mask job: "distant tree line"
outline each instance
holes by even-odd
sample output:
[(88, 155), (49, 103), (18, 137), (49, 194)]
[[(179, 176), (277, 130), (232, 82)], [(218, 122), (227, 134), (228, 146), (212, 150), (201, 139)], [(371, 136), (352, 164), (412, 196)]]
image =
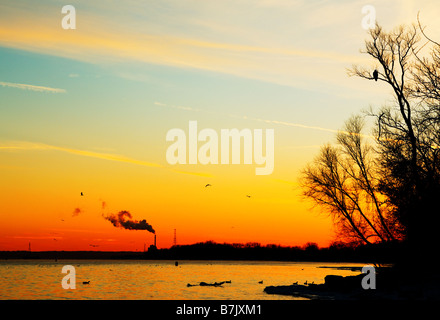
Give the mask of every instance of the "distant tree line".
[(330, 246), (321, 248), (315, 243), (309, 242), (303, 246), (283, 246), (274, 244), (262, 245), (258, 243), (235, 244), (221, 243), (210, 241), (188, 245), (182, 245), (174, 246), (168, 249), (160, 249), (156, 251), (146, 253), (147, 258), (173, 259), (180, 260), (250, 260), (273, 261), (319, 261), (381, 263), (392, 260), (393, 255), (398, 248), (390, 244), (377, 244), (372, 246), (358, 245), (355, 246), (340, 242), (334, 242)]
[(378, 244), (371, 246), (360, 245), (355, 246), (340, 242), (334, 242), (330, 246), (321, 248), (315, 243), (309, 242), (302, 246), (284, 246), (273, 244), (263, 245), (255, 242), (243, 244), (236, 243), (232, 244), (209, 241), (192, 244), (172, 246), (172, 248), (154, 249), (143, 252), (115, 251), (37, 251), (33, 252), (27, 251), (0, 251), (0, 259), (48, 259), (52, 260), (71, 259), (122, 259), (177, 260), (212, 260), (273, 261), (311, 261), (381, 263), (393, 260), (393, 256), (398, 248), (389, 244)]

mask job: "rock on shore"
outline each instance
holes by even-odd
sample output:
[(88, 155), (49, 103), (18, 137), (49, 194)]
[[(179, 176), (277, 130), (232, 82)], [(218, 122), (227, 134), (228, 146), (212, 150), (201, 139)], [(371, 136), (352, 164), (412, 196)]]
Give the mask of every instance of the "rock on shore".
[(432, 277), (423, 280), (419, 277), (409, 277), (405, 279), (401, 274), (397, 275), (389, 272), (378, 273), (376, 279), (377, 289), (371, 289), (367, 290), (363, 289), (361, 283), (365, 274), (361, 274), (353, 276), (326, 275), (324, 284), (320, 284), (298, 285), (296, 284), (284, 286), (268, 286), (263, 290), (268, 294), (288, 295), (310, 299), (325, 300), (440, 300), (440, 276)]

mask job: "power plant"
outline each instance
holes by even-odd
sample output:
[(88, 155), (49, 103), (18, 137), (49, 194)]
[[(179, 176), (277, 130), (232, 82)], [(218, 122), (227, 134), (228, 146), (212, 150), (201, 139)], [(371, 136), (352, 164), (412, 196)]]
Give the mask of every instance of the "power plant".
[(157, 251), (156, 240), (157, 240), (156, 235), (155, 233), (154, 236), (154, 244), (150, 245), (148, 249), (148, 252), (152, 252)]
[[(146, 250), (146, 244), (144, 244), (144, 252), (154, 252), (158, 250), (157, 247), (157, 236), (158, 235), (154, 234), (154, 240), (153, 244), (151, 244), (148, 248), (148, 250)], [(177, 246), (177, 231), (178, 230), (174, 229), (174, 233), (173, 244), (175, 246)]]

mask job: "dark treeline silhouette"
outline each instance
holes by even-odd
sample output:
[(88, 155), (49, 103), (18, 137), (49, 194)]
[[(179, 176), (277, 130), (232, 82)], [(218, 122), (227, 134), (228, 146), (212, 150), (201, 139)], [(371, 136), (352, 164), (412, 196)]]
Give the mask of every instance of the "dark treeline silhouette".
[(275, 261), (305, 261), (361, 262), (376, 263), (379, 259), (382, 263), (393, 260), (393, 252), (396, 252), (397, 248), (389, 244), (379, 244), (372, 246), (359, 245), (355, 246), (345, 245), (341, 243), (335, 243), (327, 247), (319, 248), (317, 244), (313, 243), (308, 243), (302, 247), (298, 246), (282, 246), (273, 244), (263, 245), (256, 243), (238, 244), (218, 243), (211, 241), (189, 245), (174, 246), (169, 249), (165, 249), (149, 252), (147, 253), (147, 257), (154, 258), (172, 259), (181, 260), (187, 259), (194, 260), (252, 260)]
[(141, 259), (164, 260), (239, 260), (278, 261), (311, 261), (334, 262), (344, 262), (381, 263), (391, 262), (398, 249), (395, 245), (385, 244), (351, 246), (336, 242), (329, 246), (320, 248), (317, 244), (310, 242), (303, 246), (284, 246), (272, 244), (266, 245), (255, 243), (238, 244), (218, 243), (210, 241), (188, 245), (179, 245), (163, 249), (155, 249), (153, 245), (147, 252), (129, 252), (123, 251), (119, 252), (93, 251), (38, 251), (34, 252), (24, 251), (0, 251), (0, 259)]
[[(372, 81), (368, 85), (389, 89), (393, 100), (378, 109), (371, 108), (362, 115), (351, 116), (337, 136), (337, 144), (323, 146), (316, 159), (303, 170), (302, 179), (303, 195), (330, 214), (338, 228), (340, 238), (368, 245), (380, 243), (398, 243), (406, 248), (395, 262), (399, 266), (421, 271), (425, 266), (436, 262), (436, 251), (440, 241), (438, 234), (440, 219), (438, 204), (440, 191), (440, 44), (430, 39), (419, 21), (419, 25), (401, 26), (387, 33), (380, 25), (370, 31), (363, 52), (372, 59), (372, 65), (367, 67), (353, 66), (348, 74)], [(366, 119), (374, 119), (374, 124), (370, 134), (362, 132)]]

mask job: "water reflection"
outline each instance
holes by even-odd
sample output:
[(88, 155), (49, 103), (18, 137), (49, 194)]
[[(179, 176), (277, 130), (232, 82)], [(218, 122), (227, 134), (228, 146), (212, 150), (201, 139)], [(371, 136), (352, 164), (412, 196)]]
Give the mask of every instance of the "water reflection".
[[(288, 285), (297, 282), (301, 285), (305, 282), (318, 284), (324, 282), (325, 275), (334, 274), (346, 276), (356, 274), (352, 271), (321, 268), (319, 266), (328, 266), (337, 267), (347, 265), (339, 263), (315, 263), (215, 261), (180, 261), (176, 267), (175, 261), (133, 261), (119, 260), (111, 261), (105, 260), (101, 261), (79, 260), (72, 261), (64, 260), (53, 261), (31, 260), (22, 260), (10, 261), (0, 261), (0, 277), (2, 285), (0, 289), (0, 299), (99, 299), (162, 300), (167, 299), (176, 300), (215, 299), (222, 300), (299, 299), (293, 297), (274, 295), (269, 295), (263, 292), (264, 288), (271, 285)], [(62, 265), (74, 265), (76, 273), (76, 290), (66, 290), (62, 288), (61, 281), (65, 274), (61, 273)], [(187, 286), (187, 284), (211, 283), (229, 281), (220, 286)], [(363, 266), (350, 263), (350, 266)], [(90, 281), (87, 285), (82, 283)]]

